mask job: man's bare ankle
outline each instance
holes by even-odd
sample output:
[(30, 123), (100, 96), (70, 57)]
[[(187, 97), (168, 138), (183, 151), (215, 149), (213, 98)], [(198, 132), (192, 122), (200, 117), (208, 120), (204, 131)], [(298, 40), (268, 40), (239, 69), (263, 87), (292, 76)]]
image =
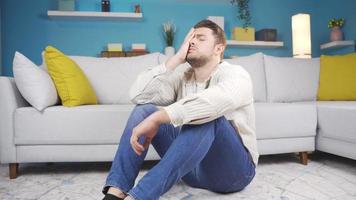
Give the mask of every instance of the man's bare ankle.
[(120, 198), (125, 198), (126, 196), (124, 192), (123, 192), (119, 189), (114, 187), (110, 187), (107, 193), (114, 195)]

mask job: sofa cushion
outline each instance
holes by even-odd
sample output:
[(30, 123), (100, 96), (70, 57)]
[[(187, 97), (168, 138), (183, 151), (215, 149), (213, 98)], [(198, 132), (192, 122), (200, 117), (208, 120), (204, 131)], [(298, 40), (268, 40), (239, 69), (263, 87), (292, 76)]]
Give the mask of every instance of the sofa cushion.
[(14, 140), (17, 145), (26, 144), (109, 144), (118, 144), (121, 135), (123, 131), (130, 113), (135, 106), (132, 104), (129, 105), (87, 105), (68, 108), (63, 106), (57, 106), (49, 107), (41, 113), (32, 107), (22, 107), (15, 110), (14, 123), (15, 135)]
[(319, 58), (308, 59), (292, 58), (288, 58), (268, 56), (265, 55), (264, 58), (266, 72), (267, 94), (267, 98), (269, 102), (284, 102), (307, 101), (315, 101), (316, 99), (319, 79), (319, 75), (320, 63)]
[(330, 56), (321, 55), (320, 79), (318, 91), (318, 100), (356, 100), (356, 53), (351, 53), (353, 54)]
[(264, 103), (255, 103), (256, 121), (256, 133), (257, 139), (289, 138), (298, 137), (308, 137), (316, 135), (317, 117), (316, 107), (315, 104), (293, 103)]
[(63, 105), (69, 107), (88, 104), (97, 104), (97, 98), (91, 84), (81, 69), (74, 61), (57, 49), (51, 46), (47, 46), (45, 50), (45, 56), (47, 68), (50, 75), (53, 80)]
[(318, 101), (317, 105), (318, 115), (318, 133), (324, 137), (330, 138), (343, 141), (348, 142), (356, 143), (356, 101)]
[(129, 89), (136, 79), (138, 74), (143, 71), (150, 67), (155, 66), (159, 64), (159, 57), (160, 53), (153, 53), (145, 55), (132, 57), (110, 58), (103, 58), (79, 56), (70, 56), (82, 69), (88, 78), (92, 85), (97, 96), (99, 104), (130, 104), (129, 93)]
[(60, 101), (54, 84), (50, 76), (46, 71), (41, 68), (37, 66), (30, 60), (19, 52), (15, 52), (13, 63), (13, 70), (14, 78), (17, 87), (24, 98), (28, 102), (35, 108), (40, 111), (50, 106), (56, 105)]
[(266, 84), (265, 73), (265, 69), (263, 61), (263, 54), (261, 53), (257, 53), (249, 56), (245, 56), (229, 59), (225, 59), (225, 61), (230, 62), (228, 63), (239, 65), (243, 67), (250, 75), (253, 83), (254, 100), (257, 102), (265, 102), (266, 100)]

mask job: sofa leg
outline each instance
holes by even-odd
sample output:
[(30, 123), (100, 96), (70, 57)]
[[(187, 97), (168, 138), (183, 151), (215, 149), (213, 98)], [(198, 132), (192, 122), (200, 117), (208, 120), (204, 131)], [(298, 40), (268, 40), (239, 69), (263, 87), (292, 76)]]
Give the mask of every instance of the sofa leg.
[(18, 170), (19, 164), (17, 163), (10, 163), (9, 166), (9, 175), (10, 179), (14, 179), (17, 178), (18, 174)]
[(303, 165), (307, 165), (308, 163), (308, 156), (307, 152), (299, 152), (299, 154), (300, 160)]

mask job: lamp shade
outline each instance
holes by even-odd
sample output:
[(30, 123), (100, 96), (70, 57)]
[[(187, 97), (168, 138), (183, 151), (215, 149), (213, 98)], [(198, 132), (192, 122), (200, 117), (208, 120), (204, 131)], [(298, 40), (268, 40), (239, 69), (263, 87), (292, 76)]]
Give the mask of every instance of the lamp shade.
[(293, 53), (293, 57), (298, 58), (311, 58), (311, 41), (310, 20), (310, 15), (308, 14), (297, 14), (292, 16), (292, 33)]

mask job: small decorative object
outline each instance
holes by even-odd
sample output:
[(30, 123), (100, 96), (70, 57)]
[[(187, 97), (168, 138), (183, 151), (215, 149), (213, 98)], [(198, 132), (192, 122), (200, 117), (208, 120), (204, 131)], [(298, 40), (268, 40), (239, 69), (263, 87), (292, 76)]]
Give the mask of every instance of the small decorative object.
[(132, 51), (136, 51), (134, 52), (141, 51), (146, 51), (146, 44), (142, 43), (133, 43), (132, 46)]
[(141, 13), (141, 8), (139, 4), (136, 4), (135, 7), (135, 13)]
[(245, 27), (247, 28), (239, 27), (234, 27), (232, 33), (232, 40), (243, 41), (255, 41), (255, 29), (252, 27)]
[(333, 41), (339, 41), (343, 40), (343, 33), (341, 29), (343, 26), (345, 22), (345, 19), (343, 18), (338, 19), (332, 18), (334, 19), (329, 20), (328, 24), (328, 28), (332, 29), (331, 30), (330, 35), (330, 40)]
[(255, 33), (255, 37), (256, 41), (276, 41), (277, 39), (277, 30), (275, 29), (262, 29), (260, 30)]
[(122, 44), (123, 43), (109, 43), (107, 47), (108, 51), (123, 51)]
[(163, 23), (163, 36), (165, 40), (166, 43), (165, 54), (166, 55), (169, 57), (173, 56), (175, 52), (175, 50), (173, 46), (174, 39), (174, 35), (176, 31), (176, 27), (175, 26), (172, 22), (168, 21), (170, 22)]
[(169, 57), (171, 57), (175, 54), (175, 50), (174, 47), (170, 46), (167, 46), (165, 49), (165, 55)]
[(58, 0), (58, 10), (63, 11), (74, 11), (75, 9), (75, 0)]
[(207, 19), (214, 22), (215, 23), (220, 26), (221, 29), (224, 30), (224, 17), (222, 16), (208, 16), (208, 17)]
[(233, 5), (236, 5), (238, 9), (238, 13), (237, 17), (238, 19), (243, 21), (243, 28), (247, 29), (246, 28), (251, 25), (251, 17), (249, 9), (249, 0), (232, 0), (229, 2)]
[(110, 0), (102, 0), (101, 3), (102, 12), (110, 12)]

